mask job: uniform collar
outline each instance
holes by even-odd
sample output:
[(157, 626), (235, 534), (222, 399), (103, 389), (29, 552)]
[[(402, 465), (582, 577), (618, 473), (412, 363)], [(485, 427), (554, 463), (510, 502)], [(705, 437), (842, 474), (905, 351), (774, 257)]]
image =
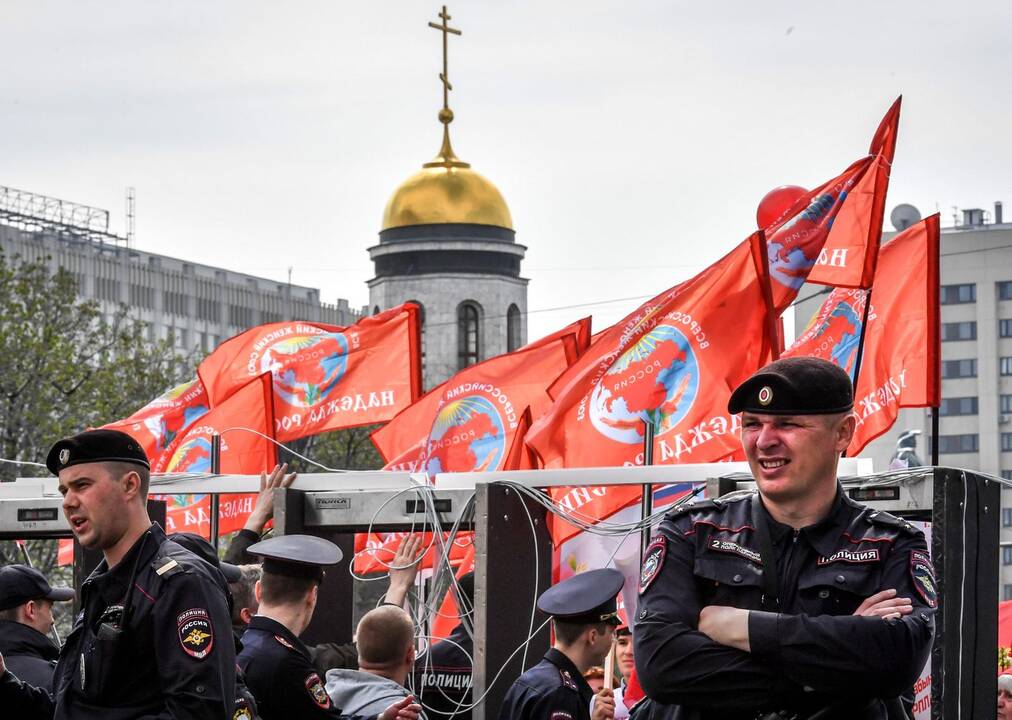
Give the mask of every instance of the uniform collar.
[(15, 621), (0, 620), (0, 650), (9, 657), (26, 654), (39, 656), (46, 660), (55, 661), (59, 656), (59, 648), (46, 636), (29, 626)]
[(589, 699), (593, 694), (593, 690), (589, 685), (583, 675), (568, 656), (555, 648), (550, 648), (543, 658), (555, 666), (560, 670), (568, 672), (580, 695)]
[(86, 580), (84, 585), (100, 582), (104, 585), (108, 583), (122, 583), (125, 587), (129, 580), (135, 566), (140, 570), (144, 564), (151, 561), (158, 551), (160, 546), (166, 539), (165, 533), (157, 523), (152, 523), (149, 527), (135, 542), (117, 565), (110, 570), (107, 561), (103, 558)]
[[(821, 554), (827, 556), (831, 555), (837, 547), (841, 532), (846, 526), (844, 519), (850, 504), (845, 502), (845, 497), (841, 487), (838, 483), (836, 495), (828, 513), (823, 519), (811, 525), (800, 528), (799, 533)], [(769, 513), (763, 504), (761, 507), (767, 521), (773, 543), (778, 544), (793, 532), (791, 526), (777, 522)]]
[(295, 650), (305, 656), (307, 660), (311, 661), (311, 656), (305, 644), (293, 633), (285, 626), (279, 622), (271, 618), (259, 615), (255, 615), (251, 620), (248, 627), (249, 630), (258, 630), (281, 638), (285, 641)]

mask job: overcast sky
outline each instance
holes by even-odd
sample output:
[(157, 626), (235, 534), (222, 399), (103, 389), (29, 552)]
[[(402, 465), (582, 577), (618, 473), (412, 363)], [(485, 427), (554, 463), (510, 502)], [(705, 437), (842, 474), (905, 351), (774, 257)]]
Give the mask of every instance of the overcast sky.
[[(836, 174), (866, 152), (872, 132), (896, 95), (905, 96), (888, 208), (905, 201), (951, 224), (952, 206), (992, 208), (994, 200), (1012, 201), (1012, 114), (1010, 106), (1012, 4), (1005, 0), (955, 2), (859, 0), (845, 3), (745, 2), (465, 0), (448, 8), (463, 37), (451, 39), (455, 151), (500, 188), (510, 206), (519, 242), (529, 247), (522, 274), (528, 277), (531, 339), (592, 311), (598, 330), (630, 311), (638, 301), (602, 302), (658, 293), (712, 262), (754, 229), (756, 203), (770, 188), (787, 183), (812, 187)], [(138, 248), (279, 279), (321, 288), (324, 300), (364, 305), (372, 269), (365, 248), (376, 243), (383, 209), (392, 190), (439, 150), (440, 34), (427, 27), (440, 5), (414, 0), (347, 2), (5, 0), (1, 36), (0, 184), (109, 209), (114, 231), (124, 232), (124, 188), (136, 187)]]

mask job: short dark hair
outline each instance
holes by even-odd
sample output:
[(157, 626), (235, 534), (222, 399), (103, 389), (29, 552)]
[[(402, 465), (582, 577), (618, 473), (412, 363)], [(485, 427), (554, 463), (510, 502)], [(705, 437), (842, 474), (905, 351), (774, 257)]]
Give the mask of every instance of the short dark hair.
[(410, 616), (402, 609), (398, 607), (385, 605), (370, 611), (364, 615), (357, 626), (356, 639), (360, 663), (383, 668), (394, 668), (404, 661), (406, 652), (413, 642), (414, 630)]
[(610, 625), (606, 622), (594, 623), (571, 623), (557, 618), (553, 618), (553, 624), (556, 637), (559, 642), (566, 645), (571, 645), (579, 639), (580, 635), (590, 628), (594, 628), (602, 635), (606, 633), (607, 629)]
[(150, 487), (150, 470), (140, 464), (127, 462), (108, 461), (103, 463), (110, 473), (115, 479), (119, 479), (131, 472), (136, 472), (140, 479), (140, 494), (145, 503)]
[(297, 603), (302, 601), (314, 586), (319, 584), (316, 578), (300, 578), (274, 574), (264, 571), (260, 579), (261, 587), (261, 601), (270, 605), (281, 605)]
[(261, 579), (262, 575), (261, 565), (257, 564), (239, 565), (242, 577), (234, 583), (229, 583), (229, 587), (232, 593), (234, 602), (233, 615), (233, 621), (240, 622), (239, 613), (243, 608), (255, 608), (257, 605), (255, 593), (255, 583)]

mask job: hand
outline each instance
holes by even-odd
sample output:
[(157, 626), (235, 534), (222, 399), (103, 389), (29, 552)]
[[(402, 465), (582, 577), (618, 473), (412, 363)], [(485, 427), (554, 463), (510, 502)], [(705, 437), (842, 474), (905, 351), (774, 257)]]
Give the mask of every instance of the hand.
[(285, 475), (288, 464), (276, 465), (269, 475), (265, 472), (261, 472), (260, 487), (254, 508), (243, 527), (261, 535), (268, 521), (273, 518), (274, 508), (273, 489), (290, 487), (296, 477), (296, 473)]
[(391, 562), (389, 572), (390, 584), (385, 597), (385, 602), (397, 605), (403, 606), (408, 593), (416, 578), (419, 563), (417, 561), (422, 545), (422, 539), (420, 535), (410, 533), (403, 538)]
[(748, 630), (749, 610), (722, 606), (707, 606), (702, 609), (699, 620), (698, 630), (718, 643), (745, 651), (750, 652), (749, 634)]
[(912, 603), (910, 599), (897, 597), (897, 589), (888, 589), (879, 592), (865, 599), (852, 615), (868, 617), (880, 617), (886, 620), (899, 618), (912, 613)]
[(593, 711), (591, 716), (591, 720), (613, 720), (615, 713), (615, 705), (614, 694), (612, 690), (603, 688), (595, 694), (593, 705)]
[(378, 716), (378, 720), (416, 720), (419, 718), (421, 711), (420, 705), (414, 703), (414, 698), (410, 695), (402, 700), (390, 706)]

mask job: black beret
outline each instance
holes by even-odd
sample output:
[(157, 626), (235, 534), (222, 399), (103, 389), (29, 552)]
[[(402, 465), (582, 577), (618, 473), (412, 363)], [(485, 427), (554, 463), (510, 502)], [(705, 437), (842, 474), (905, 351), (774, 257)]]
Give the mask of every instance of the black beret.
[(539, 609), (557, 619), (576, 624), (593, 624), (604, 622), (618, 625), (616, 597), (624, 583), (624, 577), (619, 571), (612, 569), (596, 569), (574, 575), (550, 588), (539, 597), (537, 604)]
[(263, 571), (270, 574), (301, 578), (322, 578), (322, 567), (338, 564), (342, 559), (343, 555), (339, 547), (326, 539), (314, 536), (297, 534), (272, 537), (254, 544), (247, 549), (248, 554), (263, 557)]
[(78, 464), (97, 462), (122, 462), (136, 464), (150, 470), (149, 460), (139, 443), (127, 434), (116, 430), (98, 429), (86, 431), (68, 438), (63, 439), (54, 444), (47, 457), (46, 466), (55, 476), (63, 469)]
[(811, 357), (791, 357), (778, 360), (764, 367), (743, 383), (732, 393), (728, 405), (729, 413), (749, 412), (774, 415), (824, 415), (848, 412), (853, 408), (853, 386), (849, 376), (841, 367), (823, 359)]

